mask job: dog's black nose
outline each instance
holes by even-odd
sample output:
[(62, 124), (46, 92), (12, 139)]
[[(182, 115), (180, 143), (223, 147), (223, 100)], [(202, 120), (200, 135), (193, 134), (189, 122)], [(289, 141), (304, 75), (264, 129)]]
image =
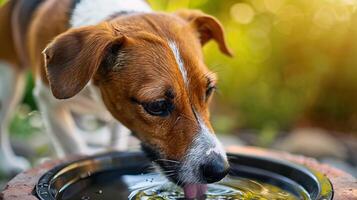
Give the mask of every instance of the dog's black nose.
[(215, 153), (214, 153), (210, 155), (211, 157), (210, 161), (205, 163), (206, 164), (201, 165), (201, 169), (202, 175), (206, 182), (209, 183), (213, 183), (219, 181), (225, 177), (228, 174), (229, 170), (229, 165), (225, 159), (222, 156)]

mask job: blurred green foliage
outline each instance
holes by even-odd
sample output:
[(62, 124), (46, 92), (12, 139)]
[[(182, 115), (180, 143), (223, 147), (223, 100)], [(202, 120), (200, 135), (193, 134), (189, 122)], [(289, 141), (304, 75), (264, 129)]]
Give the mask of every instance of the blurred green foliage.
[(357, 58), (357, 2), (350, 0), (252, 0), (248, 1), (226, 0), (150, 0), (155, 9), (161, 10), (174, 11), (181, 8), (188, 8), (199, 9), (220, 19), (225, 28), (230, 46), (236, 55), (234, 59), (227, 58), (220, 54), (214, 43), (209, 44), (205, 49), (207, 63), (209, 67), (218, 73), (220, 78), (219, 87), (221, 92), (214, 107), (213, 121), (216, 127), (223, 131), (229, 131), (233, 129), (250, 128), (271, 132), (271, 129), (288, 129), (300, 124), (323, 126), (334, 129), (351, 131), (357, 129)]
[[(204, 49), (208, 66), (219, 75), (219, 90), (214, 102), (212, 119), (215, 127), (219, 132), (231, 132), (238, 129), (258, 129), (264, 136), (262, 140), (271, 140), (278, 130), (289, 129), (299, 125), (321, 126), (332, 129), (348, 131), (357, 131), (357, 25), (357, 3), (353, 0), (252, 0), (248, 1), (226, 0), (149, 0), (154, 9), (172, 12), (181, 8), (199, 9), (218, 18), (225, 28), (229, 45), (236, 55), (233, 59), (223, 56), (213, 42), (209, 43)], [(34, 109), (35, 105), (31, 97), (31, 92), (27, 92), (25, 100)]]

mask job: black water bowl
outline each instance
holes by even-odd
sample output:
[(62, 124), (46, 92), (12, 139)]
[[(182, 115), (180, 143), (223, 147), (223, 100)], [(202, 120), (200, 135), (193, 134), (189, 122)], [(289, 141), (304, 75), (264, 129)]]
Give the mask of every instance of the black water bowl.
[[(120, 177), (124, 175), (138, 175), (149, 172), (151, 162), (145, 157), (143, 153), (136, 152), (134, 153), (109, 153), (90, 157), (70, 163), (64, 164), (56, 167), (44, 174), (40, 179), (36, 187), (37, 196), (42, 200), (54, 200), (61, 199), (66, 200), (77, 199), (82, 200), (103, 199), (101, 200), (127, 199), (130, 192), (124, 182), (120, 181)], [(236, 154), (229, 154), (231, 168), (231, 175), (234, 176), (256, 180), (263, 183), (274, 185), (299, 197), (302, 189), (313, 200), (330, 200), (333, 196), (333, 191), (332, 186), (326, 177), (318, 173), (299, 165), (284, 161), (265, 158), (261, 157)], [(85, 196), (90, 191), (93, 195), (93, 190), (100, 195), (100, 198)], [(103, 189), (107, 192), (102, 193)]]

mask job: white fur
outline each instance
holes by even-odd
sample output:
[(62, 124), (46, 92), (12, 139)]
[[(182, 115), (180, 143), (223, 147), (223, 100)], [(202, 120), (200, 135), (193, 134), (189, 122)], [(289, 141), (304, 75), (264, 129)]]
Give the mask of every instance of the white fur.
[(33, 92), (35, 97), (42, 117), (48, 134), (55, 148), (56, 152), (60, 157), (64, 156), (68, 154), (84, 154), (89, 151), (82, 137), (76, 132), (75, 128), (75, 124), (72, 118), (68, 104), (71, 100), (59, 100), (54, 97), (48, 87), (38, 78), (36, 81), (36, 86)]
[(222, 157), (225, 162), (227, 162), (227, 158), (226, 153), (222, 145), (218, 140), (214, 134), (210, 131), (200, 116), (196, 113), (200, 127), (200, 131), (197, 136), (192, 143), (192, 145), (184, 159), (180, 172), (181, 172), (179, 176), (180, 180), (185, 183), (198, 183), (202, 180), (199, 173), (200, 169), (200, 166), (205, 163), (210, 161), (210, 155), (214, 152)]
[(121, 12), (151, 12), (150, 6), (143, 0), (81, 0), (75, 7), (73, 11), (72, 16), (70, 20), (71, 27), (79, 27), (98, 24), (116, 13)]
[(0, 109), (0, 158), (1, 162), (0, 167), (0, 173), (20, 172), (21, 171), (28, 168), (31, 165), (24, 158), (16, 156), (12, 148), (11, 149), (9, 130), (10, 119), (13, 117), (14, 110), (16, 109), (17, 104), (21, 101), (25, 85), (25, 73), (18, 73), (13, 70), (14, 68), (9, 64), (4, 62), (0, 62), (0, 104), (1, 102)]
[[(198, 119), (201, 129), (201, 135), (197, 136), (200, 138), (205, 142), (209, 142), (213, 147), (207, 149), (206, 154), (207, 156), (211, 154), (213, 152), (217, 154), (222, 156), (222, 157), (226, 158), (226, 153), (222, 145), (214, 134), (209, 130), (204, 122), (199, 117), (199, 121)], [(203, 140), (208, 140), (206, 141)]]
[[(120, 123), (116, 121), (106, 109), (100, 95), (99, 91), (90, 82), (78, 95), (66, 100), (59, 100), (54, 98), (49, 88), (39, 79), (36, 82), (36, 86), (34, 91), (34, 95), (36, 99), (47, 130), (57, 153), (60, 156), (71, 154), (91, 154), (110, 149), (121, 150), (127, 150), (127, 141), (130, 131)], [(106, 122), (106, 127), (96, 130), (95, 133), (87, 133), (90, 131), (83, 131), (78, 128), (75, 123), (71, 111), (83, 115), (93, 116)], [(89, 144), (93, 144), (99, 148), (90, 147)]]
[(176, 43), (172, 41), (168, 41), (170, 42), (168, 43), (174, 55), (180, 71), (183, 79), (186, 85), (188, 85), (188, 81), (187, 70), (185, 69), (183, 60), (180, 54), (179, 49)]

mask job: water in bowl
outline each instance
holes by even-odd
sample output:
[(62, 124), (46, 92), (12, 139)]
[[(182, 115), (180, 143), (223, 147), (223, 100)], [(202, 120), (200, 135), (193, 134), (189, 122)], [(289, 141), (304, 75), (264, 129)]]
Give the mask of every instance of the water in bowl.
[[(256, 181), (243, 178), (238, 178), (229, 176), (218, 183), (209, 185), (208, 190), (205, 197), (199, 199), (214, 200), (301, 200), (309, 200), (308, 195), (302, 190), (298, 196), (283, 190), (276, 186)], [(148, 174), (140, 176), (125, 176), (124, 179), (129, 185), (130, 194), (128, 198), (130, 200), (171, 200), (184, 199), (184, 194), (181, 188), (170, 182), (165, 178), (158, 174)]]
[[(184, 199), (184, 194), (182, 189), (169, 181), (161, 174), (155, 173), (136, 175), (119, 175), (114, 172), (110, 174), (106, 173), (100, 173), (80, 180), (74, 181), (74, 183), (57, 193), (56, 199), (65, 200), (122, 200), (126, 199), (133, 200), (180, 200)], [(297, 192), (293, 194), (278, 187), (273, 185), (249, 179), (238, 177), (227, 176), (227, 177), (218, 183), (209, 185), (208, 190), (205, 197), (199, 198), (199, 200), (203, 199), (212, 200), (308, 200), (310, 199), (306, 191), (301, 188), (295, 188)]]

